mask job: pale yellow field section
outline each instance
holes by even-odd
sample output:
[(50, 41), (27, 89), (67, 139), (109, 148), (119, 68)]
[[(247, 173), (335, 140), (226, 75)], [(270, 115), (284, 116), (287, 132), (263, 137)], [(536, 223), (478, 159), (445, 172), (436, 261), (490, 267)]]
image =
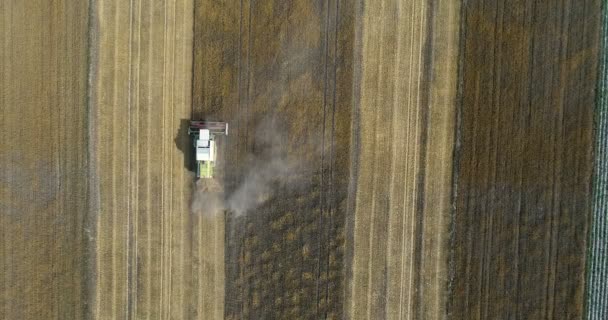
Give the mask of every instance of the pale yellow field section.
[(91, 177), (97, 177), (91, 193), (96, 224), (94, 317), (100, 319), (223, 319), (223, 217), (205, 218), (190, 211), (193, 175), (186, 169), (183, 151), (191, 146), (187, 135), (178, 135), (182, 123), (191, 118), (191, 95), (193, 7), (192, 0), (118, 1), (98, 0), (92, 8), (91, 86)]
[(0, 319), (223, 319), (224, 276), (223, 217), (207, 218), (190, 211), (193, 177), (186, 164), (190, 142), (182, 127), (191, 116), (191, 96), (193, 5), (191, 0), (115, 1), (0, 1)]
[(452, 179), (452, 161), (454, 134), (459, 18), (460, 9), (457, 1), (435, 1), (415, 0), (383, 0), (367, 2), (356, 11), (358, 20), (355, 49), (360, 48), (355, 65), (359, 67), (357, 83), (361, 84), (358, 91), (358, 132), (354, 133), (354, 140), (360, 147), (357, 158), (356, 193), (351, 251), (352, 277), (349, 282), (345, 312), (351, 319), (443, 319), (446, 315), (448, 280), (448, 252)]
[[(192, 116), (194, 0), (6, 1), (0, 3), (0, 319), (223, 319), (225, 311), (224, 216), (192, 213), (193, 174), (188, 171), (191, 142), (183, 130)], [(283, 17), (335, 19), (336, 36), (321, 36), (311, 60), (324, 65), (327, 79), (327, 60), (335, 59), (334, 82), (328, 88), (314, 87), (314, 72), (304, 72), (303, 83), (312, 83), (303, 100), (316, 108), (325, 92), (338, 91), (338, 119), (348, 119), (348, 123), (335, 123), (340, 133), (336, 150), (350, 150), (336, 164), (350, 179), (348, 201), (354, 204), (337, 226), (336, 238), (346, 238), (344, 263), (338, 281), (341, 297), (331, 307), (339, 306), (348, 319), (440, 319), (446, 316), (448, 281), (450, 207), (454, 137), (459, 15), (458, 1), (381, 0), (335, 2), (330, 6), (296, 6), (285, 16), (278, 0), (261, 7), (248, 0), (249, 18), (241, 17), (242, 10), (229, 16), (252, 28), (246, 32), (226, 18), (223, 25), (213, 25), (218, 18), (212, 8), (199, 16), (210, 18), (200, 40), (199, 47), (211, 53), (200, 58), (208, 68), (198, 75), (207, 81), (239, 60), (217, 48), (241, 42), (241, 36), (275, 39), (263, 45), (248, 38), (259, 65), (252, 64), (260, 85), (267, 83), (288, 93), (282, 82), (268, 76), (280, 51), (279, 39), (266, 31), (271, 25), (278, 31), (293, 21)], [(235, 102), (244, 91), (230, 91), (238, 76), (228, 74), (225, 88), (209, 80), (202, 87), (205, 99), (218, 100), (210, 91)], [(294, 111), (291, 129), (303, 128), (314, 118)], [(213, 26), (225, 28), (226, 42), (214, 32)], [(213, 108), (203, 98), (196, 107), (205, 110)], [(319, 245), (319, 257), (325, 251), (329, 266), (330, 250)], [(350, 5), (358, 7), (353, 21)], [(259, 103), (259, 111), (274, 106)], [(315, 120), (321, 128), (330, 120)], [(323, 264), (318, 262), (318, 274), (321, 279)], [(319, 311), (325, 302), (313, 301)], [(321, 34), (314, 23), (309, 29)], [(320, 100), (309, 99), (315, 91)], [(238, 158), (226, 160), (234, 166)]]

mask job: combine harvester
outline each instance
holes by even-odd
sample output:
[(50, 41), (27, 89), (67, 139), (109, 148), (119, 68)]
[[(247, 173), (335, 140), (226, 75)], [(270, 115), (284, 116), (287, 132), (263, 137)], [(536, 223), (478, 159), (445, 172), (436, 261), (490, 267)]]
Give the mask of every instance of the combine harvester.
[(224, 122), (198, 121), (191, 121), (189, 128), (188, 133), (194, 137), (195, 158), (196, 174), (197, 178), (214, 178), (214, 169), (216, 164), (217, 148), (216, 138), (220, 135), (228, 135), (228, 124)]

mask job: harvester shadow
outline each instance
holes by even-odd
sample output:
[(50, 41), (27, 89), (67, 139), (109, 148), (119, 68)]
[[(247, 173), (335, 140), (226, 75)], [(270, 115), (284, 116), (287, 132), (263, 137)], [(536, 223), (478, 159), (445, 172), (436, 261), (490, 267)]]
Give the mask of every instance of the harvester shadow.
[(190, 124), (190, 119), (181, 119), (179, 128), (175, 138), (174, 137), (174, 142), (178, 150), (182, 151), (183, 157), (183, 163), (185, 168), (189, 171), (194, 173), (194, 168), (192, 152), (192, 141), (188, 133), (188, 131)]

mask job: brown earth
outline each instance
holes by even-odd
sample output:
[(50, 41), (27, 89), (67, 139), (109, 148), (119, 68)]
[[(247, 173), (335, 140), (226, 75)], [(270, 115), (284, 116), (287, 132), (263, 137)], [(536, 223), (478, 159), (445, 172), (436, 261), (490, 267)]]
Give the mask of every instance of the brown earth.
[[(270, 200), (240, 217), (229, 213), (226, 228), (226, 317), (231, 318), (337, 319), (342, 318), (433, 318), (445, 313), (448, 263), (447, 249), (451, 184), (451, 164), (458, 35), (459, 7), (445, 2), (432, 7), (425, 1), (402, 3), (395, 1), (369, 2), (364, 8), (354, 1), (228, 1), (223, 3), (201, 0), (196, 2), (195, 20), (194, 117), (223, 119), (230, 122), (232, 135), (228, 137), (226, 153), (226, 183), (228, 196), (242, 185), (257, 161), (268, 156), (267, 135), (276, 136), (273, 152), (296, 158), (297, 169), (282, 177), (273, 187)], [(394, 14), (395, 19), (383, 19)]]
[(215, 118), (230, 122), (230, 134), (226, 140), (225, 185), (228, 196), (238, 190), (256, 170), (266, 170), (263, 161), (278, 162), (289, 167), (290, 173), (269, 181), (269, 200), (239, 216), (229, 213), (226, 228), (226, 317), (263, 319), (280, 318), (341, 318), (344, 293), (344, 229), (350, 162), (349, 149), (351, 116), (353, 9), (343, 3), (338, 14), (337, 1), (315, 1), (287, 2), (278, 0), (261, 2), (247, 1), (228, 1), (221, 4), (214, 1), (196, 1), (194, 97), (194, 116), (204, 118)]
[[(598, 46), (599, 0), (567, 1), (552, 5), (541, 1), (483, 2), (427, 1), (144, 0), (122, 1), (96, 0), (88, 3), (0, 1), (0, 124), (0, 319), (242, 319), (387, 319), (578, 318), (582, 317), (585, 251), (589, 215), (593, 103)], [(228, 121), (231, 132), (221, 139), (218, 180), (194, 183), (187, 126), (190, 118)]]
[(450, 305), (451, 316), (455, 318), (478, 319), (578, 319), (583, 318), (586, 249), (590, 215), (593, 132), (593, 116), (599, 43), (600, 1), (590, 0), (571, 2), (519, 1), (501, 2), (469, 1), (463, 11), (463, 37), (461, 51), (461, 98), (458, 109), (458, 135), (455, 174), (457, 193), (455, 201), (455, 233), (453, 269), (454, 277)]
[(0, 1), (0, 319), (81, 319), (91, 312), (86, 300), (90, 282), (88, 252), (91, 230), (87, 220), (88, 197), (87, 146), (87, 99), (86, 95), (88, 40), (88, 6), (86, 1)]

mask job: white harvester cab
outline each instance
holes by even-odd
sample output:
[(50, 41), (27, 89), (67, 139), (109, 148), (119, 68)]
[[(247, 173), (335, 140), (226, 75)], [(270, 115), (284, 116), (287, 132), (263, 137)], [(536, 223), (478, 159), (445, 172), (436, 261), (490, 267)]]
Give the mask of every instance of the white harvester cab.
[(208, 129), (201, 129), (199, 132), (199, 137), (196, 141), (196, 161), (215, 161), (215, 141), (210, 140), (210, 133)]
[(196, 163), (196, 172), (197, 178), (213, 178), (214, 170), (216, 165), (217, 149), (216, 135), (228, 135), (228, 127), (227, 123), (221, 122), (191, 121), (189, 132), (190, 135), (194, 136), (195, 157)]

